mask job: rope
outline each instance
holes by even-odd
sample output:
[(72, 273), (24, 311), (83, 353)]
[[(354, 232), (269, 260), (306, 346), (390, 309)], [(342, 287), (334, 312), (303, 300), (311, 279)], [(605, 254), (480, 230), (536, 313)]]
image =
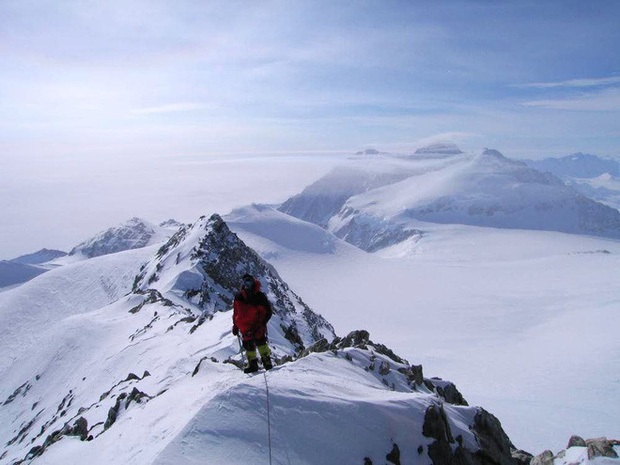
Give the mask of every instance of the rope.
[(270, 404), (269, 389), (265, 371), (263, 373), (266, 389), (267, 409), (268, 431), (269, 456), (269, 464), (272, 465), (272, 448), (271, 429), (270, 408)]
[[(268, 431), (269, 458), (269, 464), (272, 465), (272, 448), (271, 429), (270, 408), (270, 404), (269, 389), (265, 371), (263, 373), (266, 389), (267, 409)], [(240, 335), (237, 336), (242, 361), (243, 363), (245, 358), (244, 356), (244, 352)]]

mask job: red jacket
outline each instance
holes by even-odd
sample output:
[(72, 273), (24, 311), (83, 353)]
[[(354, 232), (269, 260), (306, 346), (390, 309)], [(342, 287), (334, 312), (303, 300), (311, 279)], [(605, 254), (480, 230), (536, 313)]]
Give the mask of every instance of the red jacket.
[(261, 286), (260, 282), (256, 279), (255, 284), (255, 291), (249, 295), (243, 288), (235, 297), (233, 304), (233, 323), (242, 335), (244, 340), (255, 339), (260, 339), (266, 336), (266, 326), (272, 314), (271, 306), (265, 294), (260, 290)]

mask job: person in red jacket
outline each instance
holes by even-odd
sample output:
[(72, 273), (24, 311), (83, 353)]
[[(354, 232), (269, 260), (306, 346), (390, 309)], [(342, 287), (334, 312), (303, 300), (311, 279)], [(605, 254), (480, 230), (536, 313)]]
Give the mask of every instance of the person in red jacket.
[(257, 349), (260, 355), (263, 367), (267, 370), (272, 369), (271, 352), (267, 342), (267, 323), (272, 315), (272, 309), (269, 300), (261, 290), (261, 283), (251, 275), (247, 274), (243, 276), (241, 291), (235, 295), (233, 305), (233, 326), (232, 331), (235, 336), (241, 335), (248, 363), (244, 370), (245, 373), (252, 373), (258, 371)]

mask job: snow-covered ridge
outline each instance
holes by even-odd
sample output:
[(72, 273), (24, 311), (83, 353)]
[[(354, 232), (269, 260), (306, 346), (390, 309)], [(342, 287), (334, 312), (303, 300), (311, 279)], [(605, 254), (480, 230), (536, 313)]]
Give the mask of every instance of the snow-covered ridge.
[[(343, 338), (335, 337), (330, 325), (307, 308), (269, 264), (246, 246), (217, 214), (180, 229), (164, 246), (136, 249), (69, 264), (0, 296), (0, 415), (10, 420), (0, 422), (0, 464), (27, 463), (104, 464), (251, 463), (307, 463), (420, 464), (526, 465), (532, 455), (516, 449), (498, 419), (481, 407), (470, 406), (452, 382), (424, 376), (421, 365), (412, 365), (384, 345), (372, 342), (367, 331), (356, 331)], [(253, 272), (261, 281), (277, 311), (270, 324), (270, 339), (281, 365), (265, 375), (248, 377), (235, 367), (240, 363), (238, 342), (231, 334), (230, 300), (241, 273)], [(286, 215), (259, 205), (228, 215), (249, 231), (271, 237), (284, 246), (301, 247), (278, 234)], [(300, 251), (327, 257), (332, 252), (319, 246), (331, 236), (315, 227), (290, 218), (287, 231), (302, 231), (313, 246)], [(599, 457), (591, 461), (573, 448), (557, 455), (555, 465), (575, 463), (619, 463), (616, 459)], [(252, 229), (252, 217), (261, 219)]]
[[(344, 338), (335, 338), (330, 325), (304, 305), (270, 266), (237, 238), (217, 214), (182, 229), (163, 247), (131, 250), (67, 265), (0, 297), (2, 353), (23, 355), (5, 359), (0, 371), (0, 412), (5, 420), (0, 425), (0, 440), (5, 446), (0, 463), (87, 463), (98, 464), (179, 463), (179, 459), (231, 464), (265, 459), (267, 446), (277, 463), (325, 463), (336, 462), (379, 463), (386, 456), (391, 463), (440, 463), (466, 456), (471, 464), (505, 463), (515, 450), (496, 419), (479, 407), (469, 407), (452, 382), (424, 378), (421, 366), (410, 365), (385, 346), (371, 342), (366, 331), (357, 331)], [(275, 369), (266, 377), (249, 378), (235, 367), (239, 359), (237, 342), (230, 332), (230, 313), (222, 309), (236, 288), (239, 275), (249, 271), (259, 277), (274, 305), (275, 315), (270, 322), (271, 342), (283, 363), (300, 354), (300, 358)], [(260, 404), (266, 381), (271, 389), (269, 415)], [(268, 417), (273, 443), (260, 443)], [(138, 262), (151, 256), (136, 279), (130, 278)], [(58, 303), (48, 308), (51, 289)], [(308, 447), (308, 432), (312, 432), (314, 446)], [(22, 338), (37, 333), (26, 346)], [(202, 320), (197, 318), (196, 310), (205, 310)], [(126, 294), (132, 280), (134, 292)], [(487, 447), (490, 440), (500, 448)]]
[(247, 272), (261, 281), (263, 290), (273, 303), (274, 317), (271, 324), (282, 333), (285, 354), (294, 353), (324, 337), (334, 338), (333, 328), (321, 317), (313, 312), (282, 280), (274, 269), (241, 241), (228, 227), (219, 215), (215, 214), (208, 218), (203, 217), (193, 225), (180, 229), (158, 252), (156, 257), (144, 266), (134, 285), (134, 291), (145, 292), (153, 288), (177, 304), (187, 307), (198, 314), (209, 315), (231, 309), (234, 296), (240, 285), (240, 277)]

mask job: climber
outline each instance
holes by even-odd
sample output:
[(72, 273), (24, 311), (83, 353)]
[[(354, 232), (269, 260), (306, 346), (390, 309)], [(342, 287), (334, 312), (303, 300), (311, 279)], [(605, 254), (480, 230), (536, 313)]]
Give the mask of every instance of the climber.
[(267, 323), (272, 315), (272, 309), (269, 301), (266, 296), (261, 290), (261, 283), (251, 275), (245, 274), (242, 279), (242, 285), (239, 293), (235, 295), (233, 306), (233, 324), (232, 333), (237, 337), (240, 333), (247, 356), (247, 364), (244, 369), (244, 373), (252, 373), (258, 371), (257, 349), (261, 357), (262, 364), (266, 371), (273, 367), (271, 359), (271, 352), (267, 340)]

